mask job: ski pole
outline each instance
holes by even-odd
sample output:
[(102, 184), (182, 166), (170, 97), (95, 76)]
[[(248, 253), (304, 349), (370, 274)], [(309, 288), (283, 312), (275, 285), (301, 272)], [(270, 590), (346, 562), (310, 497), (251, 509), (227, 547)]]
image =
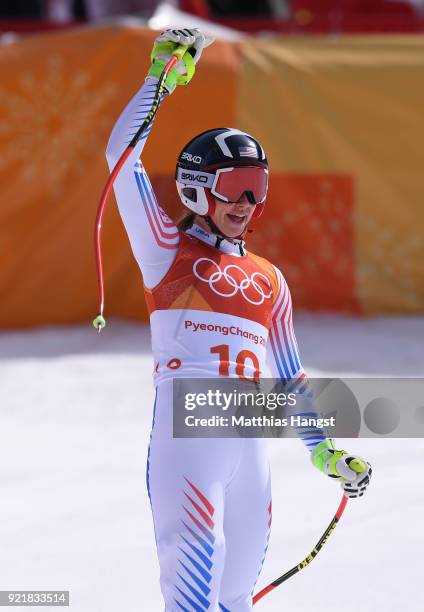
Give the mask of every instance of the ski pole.
[(188, 46), (186, 45), (179, 45), (164, 68), (158, 81), (154, 97), (151, 108), (143, 123), (138, 130), (127, 147), (122, 154), (109, 176), (100, 199), (95, 222), (94, 238), (96, 267), (99, 297), (99, 312), (93, 321), (93, 325), (99, 333), (107, 325), (103, 315), (104, 309), (104, 283), (102, 259), (100, 236), (104, 209), (115, 180), (125, 162), (146, 130), (153, 120), (159, 107), (160, 100), (164, 90), (166, 77), (177, 62), (181, 60)]
[(348, 499), (344, 494), (336, 513), (327, 528), (318, 542), (307, 557), (297, 565), (289, 570), (260, 591), (253, 597), (253, 604), (255, 605), (261, 598), (304, 568), (315, 558), (334, 530), (343, 513), (347, 503)]

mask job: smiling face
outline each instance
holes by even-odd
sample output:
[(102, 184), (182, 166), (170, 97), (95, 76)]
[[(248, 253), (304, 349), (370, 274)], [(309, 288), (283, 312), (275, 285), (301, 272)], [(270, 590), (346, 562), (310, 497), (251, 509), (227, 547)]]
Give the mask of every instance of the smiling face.
[(256, 206), (249, 203), (245, 196), (240, 202), (234, 203), (225, 203), (215, 199), (215, 210), (211, 217), (212, 220), (215, 224), (222, 232), (226, 236), (230, 238), (235, 238), (241, 234), (246, 228), (251, 219)]

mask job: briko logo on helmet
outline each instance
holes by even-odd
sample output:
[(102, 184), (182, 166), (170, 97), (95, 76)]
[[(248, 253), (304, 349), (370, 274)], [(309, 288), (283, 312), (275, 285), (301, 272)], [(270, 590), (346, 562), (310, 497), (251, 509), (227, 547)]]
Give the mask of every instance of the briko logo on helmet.
[(191, 154), (187, 152), (183, 152), (182, 154), (181, 152), (181, 158), (197, 164), (199, 164), (202, 162), (202, 158), (200, 156), (196, 155), (191, 155)]
[(245, 195), (251, 204), (256, 204), (253, 218), (260, 216), (263, 210), (268, 186), (268, 163), (262, 146), (254, 137), (240, 130), (232, 128), (216, 128), (204, 132), (193, 138), (183, 149), (178, 157), (175, 175), (178, 193), (183, 205), (200, 216), (208, 217), (215, 211), (215, 200), (232, 203), (238, 201)]

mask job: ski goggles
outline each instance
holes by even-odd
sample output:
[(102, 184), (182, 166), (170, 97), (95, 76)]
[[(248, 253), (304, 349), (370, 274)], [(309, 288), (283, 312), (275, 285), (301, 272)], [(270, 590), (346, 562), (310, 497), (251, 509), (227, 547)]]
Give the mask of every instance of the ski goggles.
[(267, 168), (243, 166), (241, 167), (235, 167), (221, 168), (216, 171), (214, 181), (211, 187), (211, 192), (216, 198), (225, 202), (235, 203), (240, 201), (245, 193), (251, 204), (258, 204), (263, 203), (266, 198), (268, 187), (268, 172)]
[(243, 166), (239, 167), (226, 167), (217, 169), (215, 174), (198, 171), (185, 170), (179, 167), (176, 178), (178, 182), (188, 185), (208, 187), (212, 195), (219, 200), (224, 202), (235, 203), (240, 201), (245, 193), (250, 204), (260, 204), (264, 202), (266, 198), (268, 187), (268, 169), (256, 166)]

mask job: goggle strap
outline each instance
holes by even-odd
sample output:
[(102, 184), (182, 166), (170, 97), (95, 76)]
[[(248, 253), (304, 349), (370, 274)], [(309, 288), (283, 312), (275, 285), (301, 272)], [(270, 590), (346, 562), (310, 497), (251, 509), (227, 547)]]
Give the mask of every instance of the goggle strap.
[(215, 174), (208, 173), (200, 171), (183, 169), (179, 167), (177, 173), (177, 182), (190, 186), (197, 186), (202, 187), (211, 188), (214, 182), (215, 178)]

